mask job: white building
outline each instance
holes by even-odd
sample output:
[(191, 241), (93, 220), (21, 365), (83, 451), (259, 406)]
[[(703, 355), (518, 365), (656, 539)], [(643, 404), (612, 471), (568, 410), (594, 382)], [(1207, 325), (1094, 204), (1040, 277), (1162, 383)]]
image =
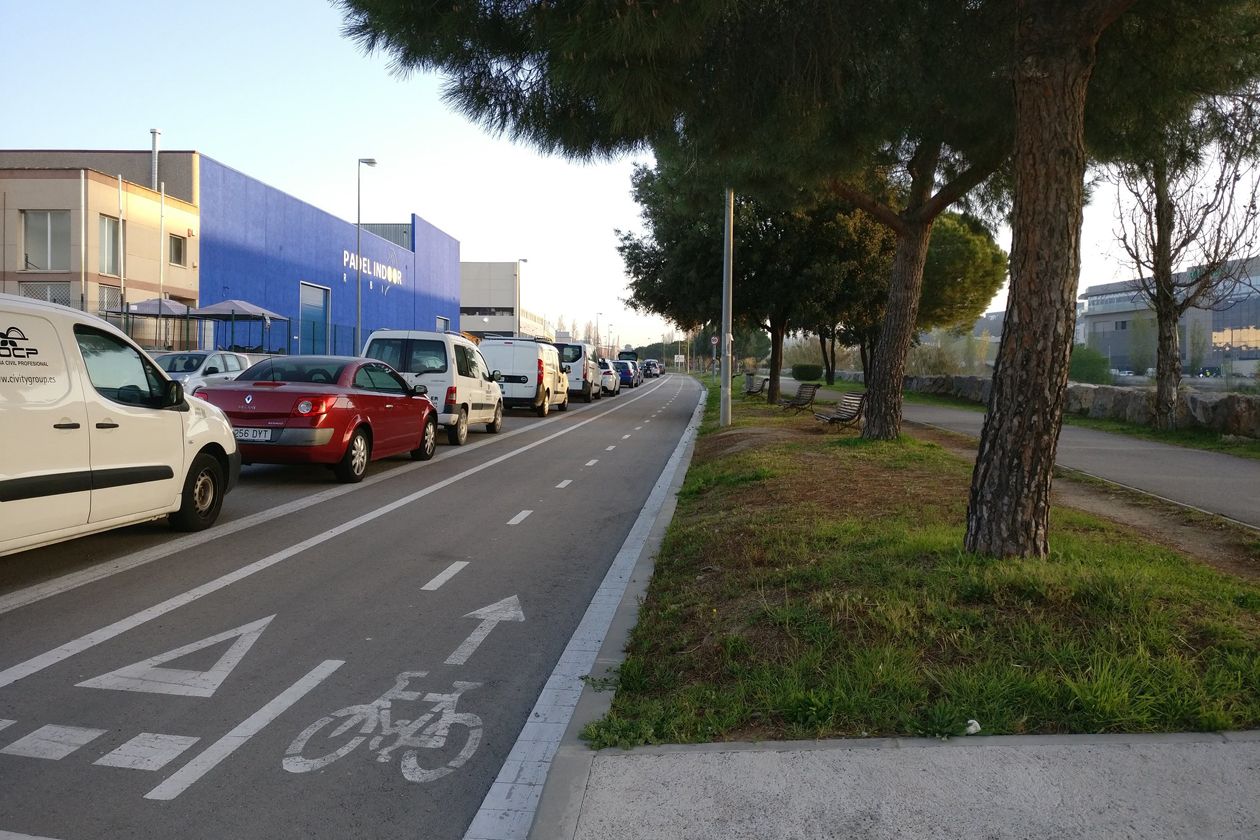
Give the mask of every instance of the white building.
[(497, 334), (533, 336), (555, 341), (554, 325), (542, 316), (521, 308), (521, 261), (508, 262), (461, 262), (460, 330), (475, 335)]

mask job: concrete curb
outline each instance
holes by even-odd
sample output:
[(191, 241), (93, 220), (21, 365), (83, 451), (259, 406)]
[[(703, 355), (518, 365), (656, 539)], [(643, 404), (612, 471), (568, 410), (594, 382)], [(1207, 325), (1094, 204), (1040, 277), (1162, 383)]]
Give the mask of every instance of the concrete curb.
[[(677, 506), (677, 493), (686, 479), (697, 438), (693, 436), (683, 454), (680, 466), (670, 485), (665, 502), (635, 564), (630, 580), (597, 656), (595, 668), (586, 682), (548, 773), (529, 836), (533, 840), (570, 840), (575, 836), (592, 765), (597, 754), (579, 737), (587, 724), (604, 716), (610, 709), (614, 694), (613, 690), (594, 687), (613, 676), (625, 657), (625, 649), (653, 574), (655, 559)], [(707, 389), (702, 384), (701, 406), (707, 398)]]

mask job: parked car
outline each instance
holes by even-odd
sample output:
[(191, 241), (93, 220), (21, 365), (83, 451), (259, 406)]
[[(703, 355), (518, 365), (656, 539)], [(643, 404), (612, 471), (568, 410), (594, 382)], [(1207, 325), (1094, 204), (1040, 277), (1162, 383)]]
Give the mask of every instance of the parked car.
[(556, 347), (549, 343), (530, 338), (488, 338), (483, 339), (480, 348), (502, 389), (505, 408), (531, 408), (541, 417), (545, 417), (553, 406), (562, 411), (567, 410), (569, 401), (568, 388), (570, 366), (561, 364)]
[(621, 383), (619, 371), (614, 364), (606, 359), (599, 359), (598, 364), (601, 375), (601, 390), (604, 395), (614, 395), (619, 394)]
[(203, 386), (218, 382), (231, 381), (255, 362), (243, 354), (225, 351), (188, 351), (163, 353), (154, 357), (154, 361), (173, 379), (180, 382), (186, 393), (196, 396)]
[(632, 388), (637, 387), (641, 380), (634, 362), (626, 360), (617, 360), (612, 362), (619, 374), (619, 383), (621, 387)]
[(437, 414), (422, 385), (412, 386), (388, 365), (375, 359), (329, 356), (275, 357), (252, 366), (234, 381), (205, 387), (204, 398), (224, 411), (230, 420), (245, 463), (313, 463), (330, 465), (339, 481), (351, 483), (363, 480), (370, 461), (408, 452), (416, 460), (432, 459), (436, 446)]
[(491, 369), (474, 343), (460, 334), (452, 332), (380, 330), (369, 335), (362, 356), (383, 361), (402, 374), (409, 384), (426, 386), (430, 400), (438, 412), (437, 422), (446, 429), (448, 441), (455, 446), (466, 443), (470, 424), (483, 424), (488, 433), (497, 433), (502, 429), (503, 401), (500, 387), (491, 376)]
[(639, 362), (634, 361), (630, 361), (629, 364), (634, 373), (635, 381), (634, 387), (637, 387), (643, 384), (644, 380), (643, 370)]
[(568, 390), (570, 397), (577, 396), (587, 403), (602, 396), (602, 390), (600, 386), (600, 370), (591, 344), (580, 343), (555, 343), (562, 364), (569, 366), (568, 383)]
[(642, 364), (644, 377), (650, 377), (655, 378), (660, 376), (662, 371), (660, 364), (656, 359), (648, 359)]
[(196, 399), (186, 398), (182, 384), (169, 378), (129, 337), (101, 319), (58, 305), (0, 293), (0, 424), (5, 438), (0, 459), (0, 555), (165, 516), (178, 529), (193, 531), (211, 526), (218, 517), (224, 495), (232, 489), (239, 473), (240, 459), (230, 424), (220, 411)]

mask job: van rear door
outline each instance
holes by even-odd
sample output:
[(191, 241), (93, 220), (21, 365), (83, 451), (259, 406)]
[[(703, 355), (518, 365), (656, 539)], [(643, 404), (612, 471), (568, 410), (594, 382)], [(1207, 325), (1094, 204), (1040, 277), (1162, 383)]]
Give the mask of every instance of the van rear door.
[(0, 459), (0, 549), (10, 542), (87, 524), (89, 515), (91, 478), (87, 413), (79, 382), (68, 367), (65, 349), (53, 324), (41, 317), (20, 312), (1, 312), (0, 317), (0, 413), (4, 418), (4, 457)]

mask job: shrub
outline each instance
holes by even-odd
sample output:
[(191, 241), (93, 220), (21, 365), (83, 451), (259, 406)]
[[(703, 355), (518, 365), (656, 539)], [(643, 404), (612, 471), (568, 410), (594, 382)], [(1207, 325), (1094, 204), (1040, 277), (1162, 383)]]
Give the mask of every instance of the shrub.
[(820, 380), (823, 374), (823, 366), (816, 364), (793, 364), (791, 370), (792, 379), (801, 382)]
[(1078, 344), (1073, 346), (1070, 362), (1069, 377), (1071, 381), (1094, 384), (1112, 384), (1112, 377), (1109, 369), (1107, 357), (1101, 353), (1086, 346)]

